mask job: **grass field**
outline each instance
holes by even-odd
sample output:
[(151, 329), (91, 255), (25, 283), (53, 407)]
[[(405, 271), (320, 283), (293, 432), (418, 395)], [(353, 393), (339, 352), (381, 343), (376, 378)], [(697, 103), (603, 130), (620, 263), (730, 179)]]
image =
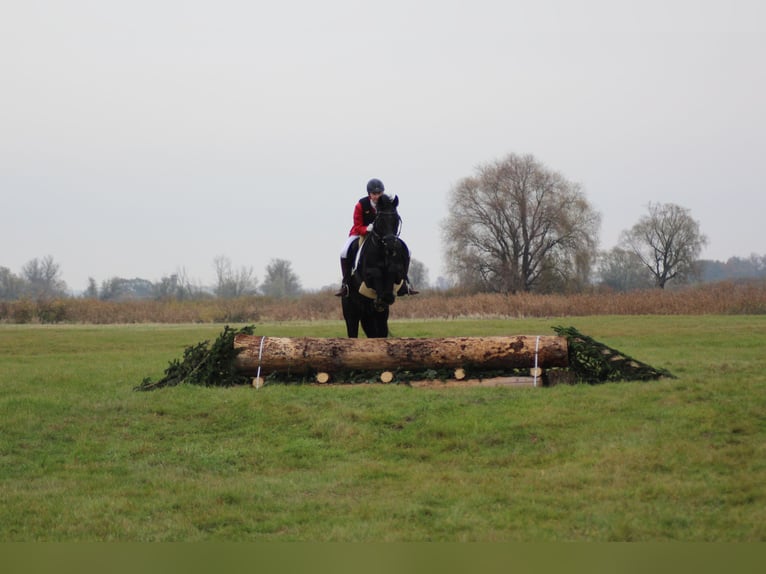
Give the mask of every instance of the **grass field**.
[[(417, 389), (395, 385), (331, 387), (280, 385), (223, 389), (183, 386), (143, 394), (132, 390), (145, 377), (159, 378), (171, 359), (179, 358), (185, 346), (218, 336), (224, 325), (53, 326), (0, 324), (0, 541), (735, 541), (764, 541), (766, 533), (766, 316), (608, 316), (523, 320), (394, 321), (393, 336), (552, 334), (552, 325), (572, 325), (599, 341), (678, 376), (657, 382), (529, 388)], [(340, 321), (256, 324), (256, 334), (279, 336), (344, 336)]]

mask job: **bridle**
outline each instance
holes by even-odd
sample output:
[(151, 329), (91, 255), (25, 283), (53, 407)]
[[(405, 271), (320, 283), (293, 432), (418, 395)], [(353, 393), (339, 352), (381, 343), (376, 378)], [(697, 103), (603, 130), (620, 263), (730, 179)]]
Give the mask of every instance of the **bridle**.
[[(378, 212), (373, 223), (372, 235), (375, 240), (383, 241), (385, 237), (392, 235), (398, 238), (401, 232), (402, 226), (402, 219), (396, 211), (386, 211), (384, 212)], [(388, 219), (392, 219), (394, 220), (391, 224), (386, 226), (388, 228), (393, 229), (393, 232), (381, 234), (378, 230), (380, 221), (381, 224)]]
[[(372, 246), (381, 254), (384, 268), (388, 268), (391, 263), (401, 257), (403, 244), (399, 237), (402, 227), (402, 220), (396, 210), (377, 211), (376, 217), (373, 223), (372, 236)], [(386, 230), (382, 233), (378, 230), (382, 227)]]

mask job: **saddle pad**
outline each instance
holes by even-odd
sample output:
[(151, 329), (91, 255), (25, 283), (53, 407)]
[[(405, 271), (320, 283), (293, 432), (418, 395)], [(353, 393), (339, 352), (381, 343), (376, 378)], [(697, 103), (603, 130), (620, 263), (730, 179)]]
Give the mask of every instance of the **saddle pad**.
[[(359, 288), (359, 294), (373, 300), (377, 298), (377, 295), (375, 290), (367, 286), (363, 280)], [(404, 281), (403, 280), (394, 286), (394, 293), (396, 294), (403, 285)]]

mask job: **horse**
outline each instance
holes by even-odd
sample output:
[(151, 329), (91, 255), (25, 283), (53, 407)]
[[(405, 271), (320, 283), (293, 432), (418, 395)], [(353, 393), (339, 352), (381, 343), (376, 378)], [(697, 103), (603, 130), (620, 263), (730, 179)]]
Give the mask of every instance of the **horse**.
[[(348, 281), (349, 294), (342, 298), (342, 310), (349, 338), (358, 338), (360, 323), (367, 338), (384, 338), (389, 336), (388, 326), (389, 308), (395, 301), (396, 295), (405, 283), (410, 263), (410, 253), (406, 244), (399, 237), (401, 229), (401, 219), (397, 211), (398, 195), (393, 198), (384, 194), (378, 199), (375, 218), (372, 230), (359, 242), (355, 268)], [(353, 258), (355, 254), (350, 250), (348, 257)]]

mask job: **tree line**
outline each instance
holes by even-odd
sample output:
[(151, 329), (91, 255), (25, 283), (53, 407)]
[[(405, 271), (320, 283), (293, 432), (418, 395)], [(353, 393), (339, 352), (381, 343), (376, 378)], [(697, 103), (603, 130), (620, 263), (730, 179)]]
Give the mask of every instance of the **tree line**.
[[(173, 299), (180, 300), (201, 299), (215, 297), (228, 299), (257, 294), (277, 298), (297, 297), (303, 293), (301, 283), (290, 262), (283, 259), (272, 259), (266, 268), (263, 280), (260, 284), (252, 267), (245, 266), (235, 269), (228, 257), (218, 255), (213, 263), (216, 273), (216, 284), (212, 287), (204, 287), (190, 279), (184, 270), (162, 277), (157, 283), (141, 278), (112, 277), (98, 284), (94, 278), (89, 278), (87, 289), (81, 294), (84, 298), (116, 301), (136, 299)], [(62, 273), (60, 265), (50, 255), (42, 258), (34, 258), (22, 267), (20, 276), (13, 273), (7, 268), (0, 266), (0, 300), (35, 299), (51, 299), (68, 297), (67, 284), (61, 279)]]
[[(748, 259), (732, 258), (724, 263), (698, 259), (707, 239), (689, 209), (672, 203), (649, 203), (646, 213), (620, 235), (619, 244), (606, 251), (598, 250), (601, 216), (589, 202), (581, 187), (538, 161), (534, 156), (511, 154), (502, 159), (479, 166), (473, 175), (460, 180), (448, 193), (447, 217), (443, 227), (443, 244), (448, 277), (437, 279), (436, 289), (457, 288), (464, 292), (537, 293), (573, 293), (600, 285), (619, 292), (653, 287), (664, 289), (667, 285), (745, 277), (766, 277), (766, 256), (753, 255)], [(259, 284), (252, 267), (234, 268), (226, 256), (217, 256), (213, 263), (216, 273), (216, 285), (211, 289), (194, 284), (182, 270), (155, 283), (142, 279), (110, 278), (99, 285), (91, 278), (83, 297), (116, 300), (131, 298), (188, 299), (207, 297), (232, 298), (258, 294), (275, 297), (296, 297), (304, 292), (289, 260), (273, 259), (266, 268), (263, 282)], [(19, 276), (0, 266), (0, 300), (67, 296), (58, 264), (49, 256), (27, 262)], [(413, 284), (428, 288), (428, 271), (420, 261), (412, 260), (409, 275)]]
[[(234, 267), (228, 257), (219, 254), (213, 262), (217, 282), (212, 286), (203, 286), (189, 277), (184, 269), (166, 276), (155, 282), (142, 278), (111, 277), (99, 283), (90, 276), (86, 290), (81, 294), (82, 298), (115, 301), (143, 299), (156, 299), (195, 300), (209, 298), (233, 299), (245, 296), (259, 295), (276, 298), (295, 298), (305, 293), (298, 275), (294, 272), (291, 262), (283, 259), (272, 259), (266, 268), (263, 281), (259, 282), (252, 266)], [(25, 298), (38, 300), (69, 297), (68, 288), (62, 277), (61, 266), (49, 255), (41, 258), (34, 258), (23, 266), (19, 275), (13, 273), (9, 268), (0, 266), (0, 300), (12, 301)], [(420, 284), (428, 284), (428, 271), (422, 263), (413, 259), (410, 270), (410, 278)]]
[[(649, 203), (647, 213), (639, 217), (635, 224), (621, 233), (618, 245), (607, 251), (598, 251), (598, 236), (601, 219), (579, 185), (568, 180), (561, 174), (548, 168), (531, 155), (510, 154), (506, 158), (477, 167), (475, 174), (458, 182), (450, 192), (447, 217), (444, 227), (445, 256), (449, 272), (460, 286), (470, 291), (511, 293), (526, 292), (555, 293), (578, 292), (595, 285), (605, 286), (618, 291), (656, 287), (662, 289), (671, 284), (681, 284), (702, 280), (715, 266), (699, 260), (699, 255), (708, 241), (688, 209), (672, 203)], [(748, 264), (756, 276), (763, 276), (764, 258), (752, 257)]]

